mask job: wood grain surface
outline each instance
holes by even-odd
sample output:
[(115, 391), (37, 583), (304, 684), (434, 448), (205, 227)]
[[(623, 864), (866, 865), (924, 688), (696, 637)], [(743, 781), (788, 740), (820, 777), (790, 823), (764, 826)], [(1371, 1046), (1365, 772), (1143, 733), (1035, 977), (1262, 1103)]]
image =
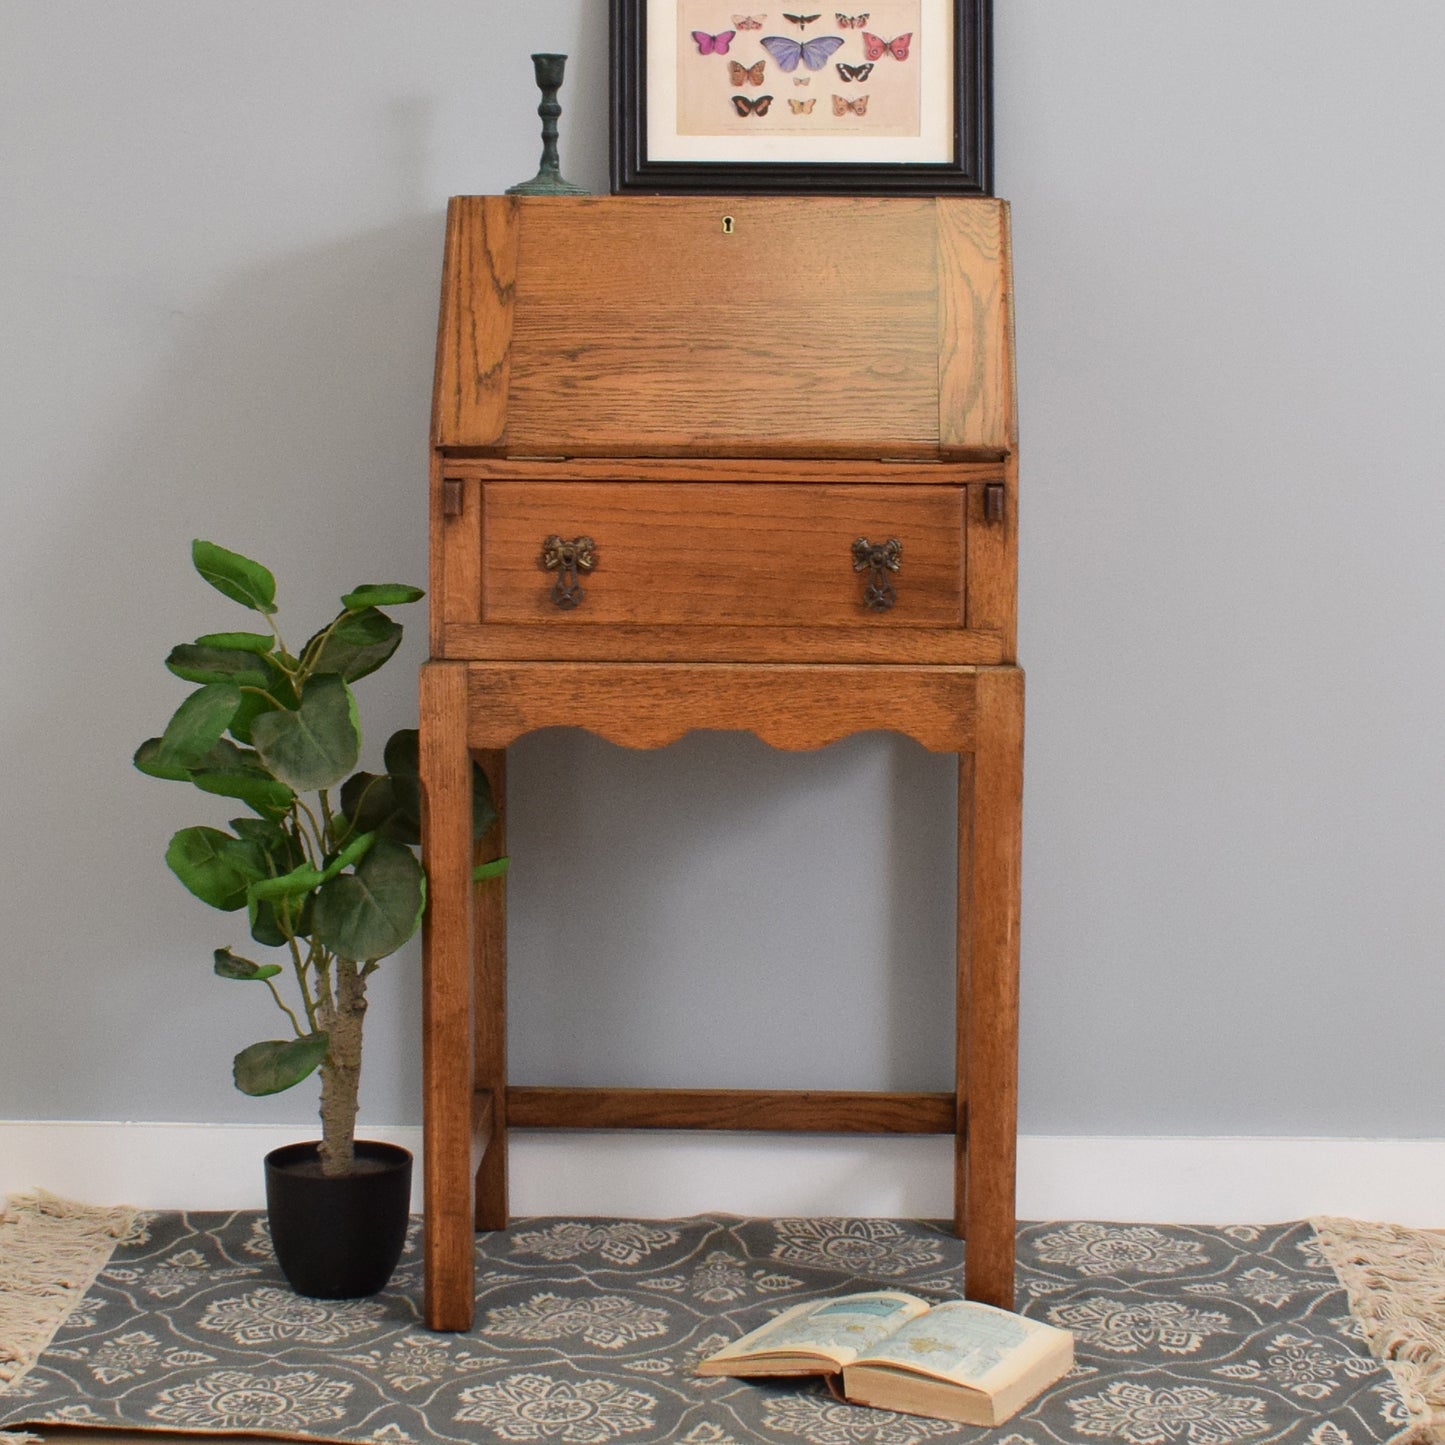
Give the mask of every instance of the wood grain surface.
[(957, 1095), (965, 1127), (960, 1133), (955, 1194), (958, 1230), (968, 1240), (966, 1296), (1009, 1309), (1014, 1298), (1020, 888), (1023, 770), (1024, 679), (1018, 668), (987, 668), (978, 673), (979, 734), (970, 760), (960, 768), (959, 931)]
[(657, 482), (698, 484), (727, 483), (803, 483), (849, 485), (963, 485), (1001, 480), (1004, 474), (1001, 461), (945, 461), (936, 457), (887, 458), (888, 438), (879, 438), (876, 456), (838, 459), (745, 457), (723, 458), (713, 455), (654, 457), (498, 457), (445, 454), (445, 475), (471, 483), (495, 481), (565, 482), (570, 481)]
[(937, 213), (939, 296), (938, 324), (939, 396), (939, 450), (942, 456), (1003, 455), (1012, 450), (1013, 412), (1010, 279), (1006, 246), (1008, 223), (1006, 203), (985, 201), (939, 202)]
[[(509, 1217), (509, 1169), (507, 1079), (507, 979), (506, 874), (473, 883), (474, 1082), (477, 1112), (485, 1110), (489, 1123), (484, 1152), (472, 1162), (476, 1184), (474, 1224), (477, 1229), (507, 1228)], [(485, 774), (498, 815), (497, 824), (473, 847), (472, 862), (477, 865), (505, 856), (507, 800), (505, 750), (480, 751), (473, 756)]]
[[(962, 627), (964, 585), (964, 491), (957, 487), (727, 484), (491, 482), (483, 486), (482, 621), (585, 629), (599, 624), (828, 626), (865, 623), (876, 629)], [(556, 574), (540, 567), (543, 540), (554, 533), (569, 541), (585, 535), (596, 543), (596, 569), (581, 578), (585, 596), (575, 609), (559, 610), (551, 595)], [(888, 574), (897, 595), (893, 607), (873, 613), (863, 602), (868, 573), (855, 570), (852, 544), (861, 537), (878, 545), (896, 538), (903, 548), (898, 572)]]
[[(509, 449), (516, 452), (638, 455), (662, 451), (789, 456), (872, 454), (883, 435), (904, 455), (938, 451), (935, 208), (931, 201), (882, 202), (857, 198), (631, 197), (529, 202), (523, 208), (512, 363)], [(723, 232), (723, 215), (734, 217), (733, 233)]]
[(819, 748), (862, 730), (900, 731), (934, 751), (969, 751), (974, 745), (976, 669), (935, 667), (607, 663), (474, 663), (466, 666), (468, 735), (472, 748), (502, 748), (529, 732), (549, 726), (580, 726), (622, 746), (659, 748), (695, 729), (747, 730), (777, 749)]
[(576, 1129), (664, 1129), (883, 1134), (945, 1134), (954, 1132), (957, 1115), (954, 1094), (825, 1090), (787, 1091), (709, 1089), (634, 1089), (515, 1087), (508, 1091), (509, 1116), (514, 1127)]
[(422, 848), (430, 892), (423, 922), (423, 996), (424, 1206), (427, 1220), (426, 1319), (433, 1329), (469, 1329), (473, 1312), (471, 1256), (474, 1224), (473, 1149), (473, 1006), (471, 768), (465, 733), (467, 670), (462, 664), (430, 662), (421, 668), (419, 761), (422, 790)]
[(507, 425), (518, 236), (516, 202), (506, 197), (453, 197), (448, 210), (433, 400), (432, 441), (436, 447), (461, 446), (482, 449), (501, 449)]
[(815, 662), (821, 664), (977, 665), (1008, 661), (1002, 632), (984, 629), (893, 629), (876, 627), (870, 622), (824, 628), (696, 625), (596, 624), (586, 628), (540, 627), (530, 624), (457, 625), (444, 629), (441, 656), (465, 660), (638, 661), (739, 663)]

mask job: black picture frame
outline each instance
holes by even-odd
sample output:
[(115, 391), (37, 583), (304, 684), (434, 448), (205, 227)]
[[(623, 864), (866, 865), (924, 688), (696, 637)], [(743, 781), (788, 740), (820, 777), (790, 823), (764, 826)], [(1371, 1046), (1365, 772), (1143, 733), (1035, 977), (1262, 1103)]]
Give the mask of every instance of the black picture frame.
[(992, 0), (947, 0), (953, 14), (954, 47), (953, 154), (948, 162), (792, 162), (653, 160), (647, 155), (648, 63), (646, 14), (649, 0), (609, 0), (611, 69), (611, 188), (613, 193), (777, 193), (800, 192), (871, 195), (993, 195), (992, 112)]

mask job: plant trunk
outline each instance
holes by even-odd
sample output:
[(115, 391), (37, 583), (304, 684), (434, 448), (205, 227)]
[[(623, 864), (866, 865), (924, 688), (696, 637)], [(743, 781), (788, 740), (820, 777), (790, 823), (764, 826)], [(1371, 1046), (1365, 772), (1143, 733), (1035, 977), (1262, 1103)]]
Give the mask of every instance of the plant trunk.
[(364, 1016), (366, 1011), (365, 982), (358, 964), (350, 960), (336, 959), (335, 1004), (325, 1009), (319, 1019), (329, 1036), (329, 1049), (321, 1068), (321, 1102), (322, 1140), (319, 1153), (323, 1174), (330, 1176), (347, 1174), (354, 1168), (354, 1137), (358, 1103)]

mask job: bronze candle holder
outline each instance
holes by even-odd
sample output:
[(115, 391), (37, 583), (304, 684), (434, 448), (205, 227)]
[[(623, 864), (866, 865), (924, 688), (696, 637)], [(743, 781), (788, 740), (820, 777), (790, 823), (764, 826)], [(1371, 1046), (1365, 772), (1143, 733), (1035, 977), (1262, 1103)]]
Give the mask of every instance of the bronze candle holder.
[(533, 179), (509, 188), (507, 194), (532, 195), (586, 195), (584, 189), (565, 180), (560, 174), (558, 150), (558, 120), (562, 111), (557, 96), (563, 82), (566, 54), (533, 54), (532, 59), (534, 63), (536, 82), (543, 96), (537, 111), (542, 120), (543, 147), (539, 171)]

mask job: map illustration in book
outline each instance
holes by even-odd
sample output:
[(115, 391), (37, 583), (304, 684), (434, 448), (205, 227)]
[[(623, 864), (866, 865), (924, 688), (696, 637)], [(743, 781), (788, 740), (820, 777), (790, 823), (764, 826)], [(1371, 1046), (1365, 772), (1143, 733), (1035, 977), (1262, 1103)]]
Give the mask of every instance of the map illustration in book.
[(797, 1305), (701, 1362), (697, 1374), (745, 1377), (800, 1375), (838, 1375), (837, 1390), (852, 1403), (980, 1425), (998, 1425), (1069, 1370), (1074, 1357), (1070, 1333), (970, 1300), (934, 1304), (899, 1291), (875, 1291)]

